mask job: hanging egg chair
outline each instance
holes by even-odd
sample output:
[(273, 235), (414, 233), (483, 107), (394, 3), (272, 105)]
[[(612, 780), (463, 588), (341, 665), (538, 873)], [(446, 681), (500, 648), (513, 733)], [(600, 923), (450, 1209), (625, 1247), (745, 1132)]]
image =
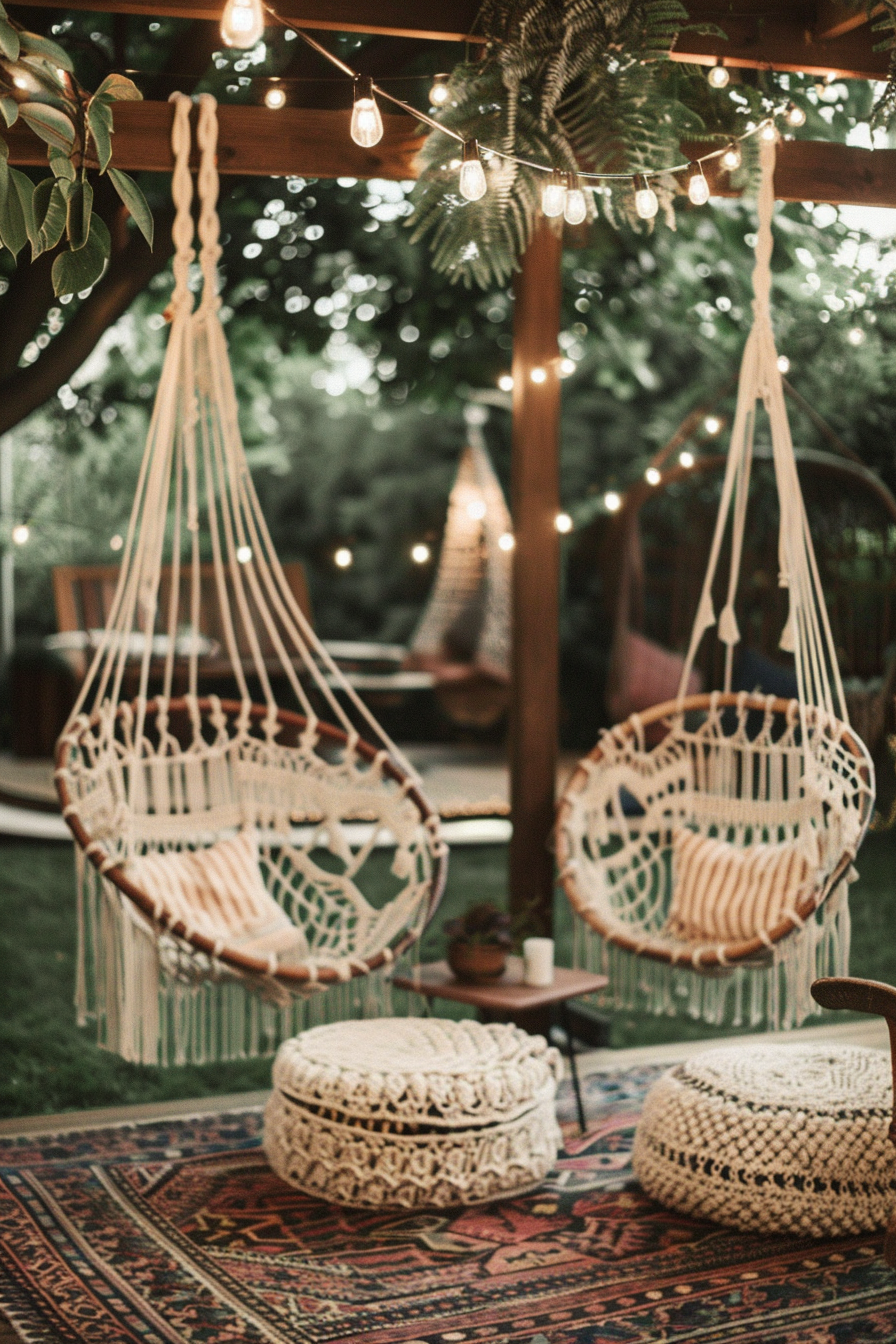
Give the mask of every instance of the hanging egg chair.
[[(610, 1001), (617, 1006), (692, 1016), (716, 1024), (795, 1027), (814, 1009), (809, 986), (818, 975), (846, 975), (849, 951), (848, 885), (855, 875), (852, 863), (869, 821), (874, 799), (873, 767), (867, 749), (849, 725), (835, 652), (797, 474), (772, 329), (770, 305), (775, 143), (763, 140), (752, 328), (745, 347), (724, 484), (698, 610), (675, 698), (633, 715), (605, 733), (575, 771), (558, 806), (557, 842), (560, 877), (576, 915), (576, 960), (610, 976)], [(789, 614), (779, 643), (793, 654), (799, 695), (791, 700), (731, 692), (733, 650), (740, 639), (735, 610), (748, 501), (757, 401), (768, 413), (780, 516), (779, 583), (789, 591)], [(711, 592), (728, 530), (729, 574), (716, 634), (724, 647), (724, 689), (706, 694), (686, 693), (703, 636), (716, 622)]]
[[(58, 743), (56, 781), (79, 861), (79, 945), (77, 997), (79, 1020), (96, 1019), (100, 1044), (138, 1063), (199, 1062), (267, 1054), (306, 1023), (383, 1008), (389, 966), (418, 937), (439, 900), (447, 863), (438, 820), (411, 768), (356, 695), (313, 633), (280, 566), (255, 494), (238, 428), (237, 403), (217, 295), (218, 240), (215, 100), (201, 96), (198, 133), (202, 296), (194, 312), (189, 284), (192, 249), (189, 97), (174, 95), (175, 281), (169, 339), (109, 620), (73, 714)], [(203, 603), (214, 605), (237, 695), (229, 700), (198, 693)]]

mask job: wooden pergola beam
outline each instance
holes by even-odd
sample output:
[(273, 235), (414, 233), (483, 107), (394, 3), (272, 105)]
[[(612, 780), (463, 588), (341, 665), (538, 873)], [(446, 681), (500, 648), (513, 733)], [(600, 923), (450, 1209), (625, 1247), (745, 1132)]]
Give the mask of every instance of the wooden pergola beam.
[[(385, 135), (373, 150), (360, 149), (349, 137), (350, 109), (340, 111), (294, 108), (271, 111), (264, 107), (220, 104), (219, 109), (218, 167), (221, 175), (383, 178), (404, 181), (417, 176), (415, 157), (421, 142), (419, 127), (409, 116), (384, 114)], [(126, 171), (170, 172), (174, 166), (170, 140), (174, 106), (167, 102), (146, 101), (116, 104), (114, 111), (113, 164)], [(46, 165), (46, 147), (21, 121), (4, 132), (13, 165)], [(194, 162), (198, 167), (198, 150), (194, 144)]]
[[(726, 38), (689, 32), (681, 33), (674, 59), (711, 65), (720, 55), (732, 67), (775, 69), (860, 78), (882, 78), (888, 67), (887, 52), (873, 52), (874, 38), (867, 23), (863, 23), (864, 0), (854, 8), (833, 0), (794, 4), (773, 0), (739, 0), (735, 8), (729, 0), (691, 0), (687, 7), (692, 23), (716, 23)], [(314, 30), (354, 32), (453, 42), (472, 38), (480, 0), (445, 0), (436, 7), (424, 0), (276, 0), (276, 12), (285, 21)], [(224, 0), (68, 0), (67, 9), (219, 22)], [(16, 8), (59, 8), (58, 0), (29, 0)]]
[[(420, 130), (409, 117), (384, 115), (384, 139), (372, 150), (359, 149), (349, 137), (349, 112), (294, 108), (271, 111), (263, 107), (223, 105), (219, 108), (219, 169), (222, 174), (253, 176), (353, 177), (410, 180), (417, 176), (416, 155), (421, 142)], [(774, 189), (779, 200), (896, 207), (896, 150), (870, 150), (822, 141), (785, 141), (779, 146)], [(171, 103), (151, 101), (116, 105), (113, 162), (125, 171), (170, 172), (174, 164), (170, 145)], [(22, 166), (46, 164), (45, 145), (19, 122), (5, 134), (12, 164)], [(713, 195), (734, 196), (729, 176), (712, 160), (705, 168)], [(683, 146), (683, 157), (697, 157), (707, 147), (696, 143)]]

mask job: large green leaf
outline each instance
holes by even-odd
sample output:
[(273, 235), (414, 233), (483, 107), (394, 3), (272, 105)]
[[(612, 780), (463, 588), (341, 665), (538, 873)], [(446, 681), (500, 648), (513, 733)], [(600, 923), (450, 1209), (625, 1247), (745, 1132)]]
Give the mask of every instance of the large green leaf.
[(73, 73), (73, 65), (70, 57), (64, 49), (50, 39), (29, 31), (21, 34), (21, 47), (23, 52), (41, 57), (47, 61), (69, 73)]
[(86, 244), (76, 251), (65, 251), (54, 260), (52, 271), (52, 279), (56, 296), (60, 297), (70, 293), (79, 293), (91, 287), (100, 278), (111, 249), (111, 242), (108, 230), (102, 220), (94, 214), (91, 220), (90, 232)]
[(11, 127), (18, 118), (19, 112), (19, 106), (15, 99), (9, 96), (0, 98), (0, 112), (7, 128)]
[(93, 191), (88, 181), (82, 178), (75, 183), (68, 197), (67, 208), (67, 231), (69, 243), (72, 251), (78, 251), (87, 244), (90, 232), (93, 200)]
[(51, 149), (48, 156), (51, 169), (55, 177), (69, 183), (74, 183), (77, 176), (76, 170), (67, 155), (55, 152)]
[(15, 169), (9, 168), (9, 177), (11, 185), (17, 193), (27, 236), (33, 248), (37, 242), (37, 230), (35, 219), (33, 201), (34, 185), (25, 174)]
[(111, 102), (118, 101), (142, 101), (142, 95), (136, 85), (129, 79), (124, 76), (113, 73), (106, 77), (96, 91), (94, 97)]
[(44, 103), (27, 102), (20, 105), (20, 115), (29, 127), (48, 144), (69, 154), (74, 145), (76, 136), (76, 128), (70, 118), (63, 111)]
[(22, 248), (28, 237), (23, 213), (18, 191), (12, 179), (11, 170), (6, 169), (5, 180), (0, 185), (0, 240), (15, 257)]
[(64, 231), (66, 222), (66, 203), (59, 186), (51, 176), (40, 181), (35, 188), (33, 198), (34, 213), (38, 232), (38, 241), (36, 249), (32, 243), (35, 256), (56, 246), (60, 240)]
[(112, 151), (111, 135), (113, 130), (112, 121), (112, 115), (109, 105), (101, 99), (93, 98), (88, 105), (87, 112), (87, 123), (96, 146), (100, 173), (105, 172), (111, 159)]
[(153, 217), (141, 190), (131, 177), (119, 169), (110, 168), (108, 172), (109, 178), (150, 247), (153, 247), (154, 227)]
[(9, 22), (4, 13), (0, 20), (0, 53), (10, 61), (17, 61), (20, 51), (20, 42), (18, 33)]

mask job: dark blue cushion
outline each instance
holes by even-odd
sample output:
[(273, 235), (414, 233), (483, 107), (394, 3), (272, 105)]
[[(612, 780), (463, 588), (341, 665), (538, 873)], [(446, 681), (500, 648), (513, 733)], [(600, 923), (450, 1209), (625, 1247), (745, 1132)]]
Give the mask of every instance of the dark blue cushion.
[(745, 646), (736, 651), (732, 683), (733, 691), (758, 691), (763, 694), (788, 699), (797, 698), (797, 681), (793, 666), (782, 666), (755, 649)]

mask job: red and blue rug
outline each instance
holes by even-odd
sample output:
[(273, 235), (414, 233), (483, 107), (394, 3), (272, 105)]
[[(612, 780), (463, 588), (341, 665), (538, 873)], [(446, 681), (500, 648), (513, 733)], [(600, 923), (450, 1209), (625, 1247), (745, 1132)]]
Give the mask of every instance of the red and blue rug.
[(896, 1275), (882, 1261), (880, 1237), (821, 1242), (741, 1235), (671, 1213), (647, 1199), (630, 1180), (629, 1157), (640, 1102), (657, 1069), (592, 1076), (587, 1081), (588, 1136), (578, 1136), (568, 1094), (560, 1099), (567, 1143), (548, 1182), (532, 1195), (475, 1209), (414, 1215), (343, 1210), (300, 1195), (272, 1175), (259, 1148), (261, 1116), (256, 1112), (0, 1143), (0, 1307), (29, 1344), (380, 1344), (475, 1344), (490, 1341), (548, 1344), (872, 1344), (896, 1340)]

